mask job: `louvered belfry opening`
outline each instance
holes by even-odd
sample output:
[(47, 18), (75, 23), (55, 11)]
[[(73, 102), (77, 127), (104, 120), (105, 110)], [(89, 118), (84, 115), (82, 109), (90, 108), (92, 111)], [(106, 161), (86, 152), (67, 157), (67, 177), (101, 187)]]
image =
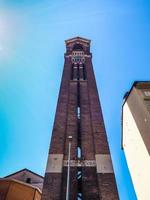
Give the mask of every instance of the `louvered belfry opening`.
[(46, 170), (42, 195), (42, 200), (66, 200), (67, 175), (68, 163), (67, 161), (68, 157), (68, 136), (72, 136), (71, 149), (70, 172), (70, 182), (69, 199), (72, 200), (82, 199), (87, 200), (119, 200), (113, 169), (112, 166), (110, 153), (107, 140), (101, 107), (98, 95), (92, 63), (92, 55), (90, 51), (90, 40), (78, 37), (66, 40), (66, 48), (64, 68), (60, 89), (55, 118), (48, 158)]

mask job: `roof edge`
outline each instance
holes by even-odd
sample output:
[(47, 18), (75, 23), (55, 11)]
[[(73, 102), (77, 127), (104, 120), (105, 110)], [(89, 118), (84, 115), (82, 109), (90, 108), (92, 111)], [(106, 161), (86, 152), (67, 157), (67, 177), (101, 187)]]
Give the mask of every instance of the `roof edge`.
[(78, 36), (76, 37), (65, 40), (66, 45), (67, 44), (73, 42), (77, 40), (79, 40), (83, 42), (89, 43), (90, 45), (91, 41), (91, 40), (81, 37)]
[(14, 179), (8, 179), (2, 178), (1, 180), (0, 178), (0, 182), (4, 181), (15, 182), (19, 184), (24, 185), (28, 187), (32, 188), (39, 191), (41, 193), (42, 193), (40, 189), (36, 186), (34, 186), (31, 184), (25, 183), (25, 182)]
[(137, 84), (142, 83), (149, 83), (150, 81), (134, 81), (129, 91), (125, 92), (124, 99), (123, 97), (124, 100), (122, 106), (124, 105), (128, 98), (134, 86), (135, 87)]
[(26, 168), (23, 169), (8, 175), (2, 178), (7, 178), (14, 175), (19, 173), (23, 171), (27, 171), (31, 173), (37, 175), (35, 176), (39, 176), (39, 177), (44, 179), (44, 177)]
[(125, 104), (133, 89), (137, 84), (142, 83), (148, 83), (149, 82), (150, 84), (150, 81), (134, 81), (132, 84), (132, 85), (129, 91), (126, 92), (123, 99), (123, 102), (121, 110), (122, 110), (121, 113), (121, 149), (124, 150), (123, 145), (123, 108)]

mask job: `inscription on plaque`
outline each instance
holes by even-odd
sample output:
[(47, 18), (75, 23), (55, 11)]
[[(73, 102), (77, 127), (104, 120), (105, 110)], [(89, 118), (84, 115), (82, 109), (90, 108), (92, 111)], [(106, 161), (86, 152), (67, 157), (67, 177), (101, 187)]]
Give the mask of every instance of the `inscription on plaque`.
[[(96, 161), (94, 160), (70, 160), (70, 166), (75, 167), (73, 166), (81, 167), (85, 167), (83, 166), (90, 167), (95, 167), (96, 165)], [(64, 166), (67, 166), (68, 165), (68, 161), (66, 160), (64, 160)]]

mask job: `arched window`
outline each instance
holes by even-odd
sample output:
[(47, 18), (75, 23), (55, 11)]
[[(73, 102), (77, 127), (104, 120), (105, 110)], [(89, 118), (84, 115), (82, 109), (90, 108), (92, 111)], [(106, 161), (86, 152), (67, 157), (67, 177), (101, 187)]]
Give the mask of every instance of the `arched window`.
[(80, 44), (75, 44), (73, 48), (73, 50), (78, 51), (83, 51), (84, 50), (82, 45)]

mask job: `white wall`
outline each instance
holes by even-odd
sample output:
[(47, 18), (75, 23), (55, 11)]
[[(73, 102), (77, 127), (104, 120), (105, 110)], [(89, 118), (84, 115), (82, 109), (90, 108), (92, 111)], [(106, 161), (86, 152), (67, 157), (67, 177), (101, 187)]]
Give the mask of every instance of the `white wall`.
[[(127, 102), (126, 102), (123, 107), (123, 146), (131, 176), (138, 200), (150, 200), (150, 157), (139, 131), (131, 112)], [(146, 134), (150, 134), (150, 131), (149, 133)]]

